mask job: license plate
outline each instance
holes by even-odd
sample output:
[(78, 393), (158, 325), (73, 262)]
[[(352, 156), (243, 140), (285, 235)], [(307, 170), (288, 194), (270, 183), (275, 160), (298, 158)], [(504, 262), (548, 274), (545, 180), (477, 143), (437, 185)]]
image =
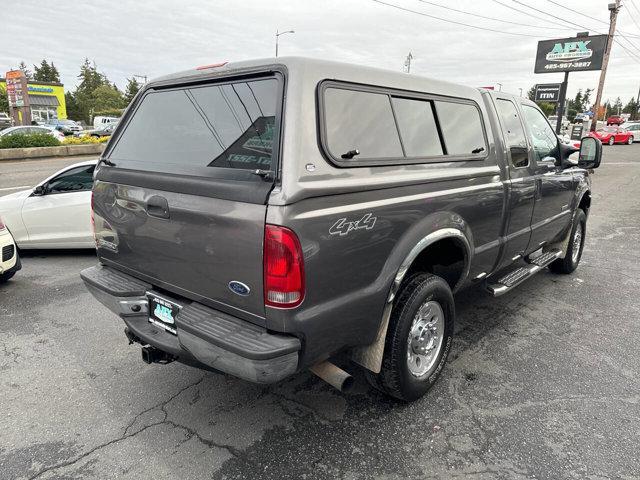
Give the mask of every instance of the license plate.
[(176, 328), (175, 319), (180, 310), (180, 306), (172, 302), (158, 296), (151, 294), (148, 295), (149, 305), (149, 322), (162, 328), (176, 335)]

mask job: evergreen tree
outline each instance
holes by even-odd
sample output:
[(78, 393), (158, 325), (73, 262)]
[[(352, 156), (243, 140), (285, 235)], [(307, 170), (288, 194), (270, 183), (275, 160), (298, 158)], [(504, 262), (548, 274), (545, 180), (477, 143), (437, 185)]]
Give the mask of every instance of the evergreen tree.
[(619, 115), (617, 114), (621, 113), (623, 106), (620, 97), (617, 97), (612, 107), (613, 111), (612, 114)]
[(43, 59), (39, 66), (34, 65), (34, 72), (33, 79), (37, 81), (48, 82), (51, 74), (51, 69), (46, 59)]
[(129, 79), (126, 87), (124, 96), (127, 103), (128, 104), (131, 102), (140, 89), (142, 87), (134, 77)]
[(52, 61), (50, 64), (50, 82), (61, 83), (59, 71), (58, 72), (57, 66), (56, 68)]
[(52, 62), (48, 63), (46, 59), (43, 59), (39, 66), (34, 65), (35, 72), (33, 76), (33, 80), (44, 82), (53, 82), (60, 83), (59, 73), (57, 69)]
[(18, 69), (23, 71), (27, 79), (28, 80), (32, 80), (32, 75), (31, 71), (27, 68), (27, 66), (24, 61), (21, 61), (18, 67)]
[(632, 97), (629, 101), (624, 107), (622, 111), (624, 113), (630, 114), (630, 118), (633, 119), (637, 118), (638, 112), (638, 104), (636, 100), (636, 98)]

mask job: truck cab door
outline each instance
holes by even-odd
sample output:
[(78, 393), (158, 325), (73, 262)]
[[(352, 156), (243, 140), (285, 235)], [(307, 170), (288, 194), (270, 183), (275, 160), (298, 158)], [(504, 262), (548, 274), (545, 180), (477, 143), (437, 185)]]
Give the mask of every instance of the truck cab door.
[(508, 178), (506, 182), (508, 199), (504, 249), (499, 264), (499, 268), (506, 266), (516, 260), (524, 254), (529, 244), (531, 233), (531, 219), (534, 207), (536, 188), (536, 176), (531, 160), (531, 156), (520, 112), (512, 100), (508, 98), (497, 95), (494, 99), (506, 148)]
[(571, 170), (566, 170), (561, 167), (560, 157), (559, 140), (541, 111), (532, 105), (522, 104), (523, 117), (525, 121), (525, 126), (532, 148), (533, 158), (532, 163), (535, 175), (536, 191), (535, 198), (535, 204), (531, 221), (531, 239), (526, 253), (534, 251), (546, 244), (559, 240), (566, 232), (571, 220), (571, 205), (574, 194), (574, 182)]

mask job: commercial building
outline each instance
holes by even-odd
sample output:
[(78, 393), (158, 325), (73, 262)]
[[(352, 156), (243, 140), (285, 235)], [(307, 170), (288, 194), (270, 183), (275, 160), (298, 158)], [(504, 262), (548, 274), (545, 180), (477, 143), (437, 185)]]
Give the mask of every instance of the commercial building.
[[(27, 90), (31, 112), (32, 120), (45, 122), (54, 118), (63, 119), (67, 119), (64, 88), (63, 84), (48, 82), (38, 82), (29, 80), (27, 84)], [(0, 89), (7, 90), (6, 80), (0, 77)]]

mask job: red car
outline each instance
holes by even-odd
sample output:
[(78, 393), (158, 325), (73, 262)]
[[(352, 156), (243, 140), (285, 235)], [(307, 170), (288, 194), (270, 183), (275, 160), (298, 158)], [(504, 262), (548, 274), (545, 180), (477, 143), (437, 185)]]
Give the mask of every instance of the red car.
[(615, 143), (628, 144), (632, 144), (634, 140), (633, 134), (629, 131), (618, 126), (608, 126), (599, 129), (595, 132), (590, 133), (589, 135), (599, 139), (603, 144), (606, 143), (613, 146)]
[(625, 121), (626, 120), (622, 117), (617, 115), (613, 115), (613, 116), (608, 117), (606, 121), (607, 126), (612, 125), (620, 125), (624, 123)]

